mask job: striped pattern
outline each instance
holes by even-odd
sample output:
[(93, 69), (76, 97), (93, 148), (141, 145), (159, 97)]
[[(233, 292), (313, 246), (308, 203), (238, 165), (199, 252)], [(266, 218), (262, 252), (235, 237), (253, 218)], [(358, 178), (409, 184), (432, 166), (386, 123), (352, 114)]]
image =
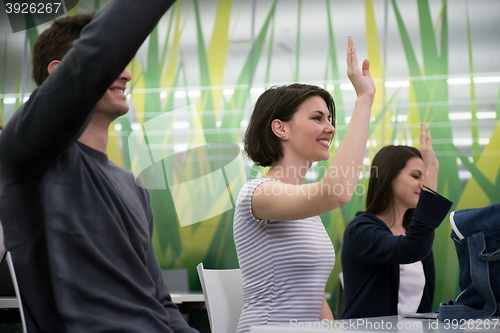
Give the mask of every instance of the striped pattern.
[(330, 239), (319, 217), (290, 221), (280, 221), (258, 220), (252, 216), (251, 198), (257, 186), (266, 181), (278, 181), (270, 178), (261, 178), (248, 181), (241, 190), (238, 197), (233, 228), (235, 244), (242, 275), (244, 303), (237, 333), (249, 332), (250, 326), (283, 323), (289, 323), (292, 319), (300, 322), (311, 321), (318, 321), (324, 295), (324, 288), (335, 263), (335, 252)]

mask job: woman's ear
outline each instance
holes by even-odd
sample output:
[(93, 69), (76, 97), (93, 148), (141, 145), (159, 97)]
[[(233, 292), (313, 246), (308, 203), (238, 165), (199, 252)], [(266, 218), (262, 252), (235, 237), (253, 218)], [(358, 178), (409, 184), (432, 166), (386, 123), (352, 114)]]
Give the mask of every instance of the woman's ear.
[(283, 140), (285, 140), (288, 138), (287, 133), (287, 128), (286, 123), (278, 119), (274, 119), (271, 124), (271, 127), (274, 134), (278, 137)]
[(54, 60), (50, 62), (47, 67), (47, 71), (50, 75), (60, 63), (60, 61), (58, 60)]

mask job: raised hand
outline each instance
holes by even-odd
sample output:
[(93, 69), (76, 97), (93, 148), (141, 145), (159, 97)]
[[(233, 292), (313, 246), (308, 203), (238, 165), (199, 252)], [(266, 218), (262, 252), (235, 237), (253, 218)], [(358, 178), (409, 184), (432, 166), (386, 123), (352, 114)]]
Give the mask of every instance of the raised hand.
[(432, 141), (431, 134), (430, 130), (427, 130), (425, 124), (421, 124), (420, 131), (420, 151), (422, 155), (425, 164), (427, 168), (432, 167), (439, 168), (439, 163), (437, 159), (432, 145)]
[(426, 166), (426, 176), (425, 185), (434, 190), (437, 191), (437, 178), (439, 167), (439, 162), (435, 154), (432, 144), (431, 131), (427, 130), (425, 125), (421, 123), (420, 132), (420, 153), (422, 154), (423, 160)]
[(362, 66), (362, 70), (359, 69), (355, 46), (353, 40), (351, 36), (348, 37), (347, 60), (347, 74), (349, 78), (355, 89), (356, 93), (358, 97), (366, 95), (372, 97), (375, 93), (375, 85), (373, 80), (370, 74), (369, 67), (369, 60), (367, 59), (364, 60)]

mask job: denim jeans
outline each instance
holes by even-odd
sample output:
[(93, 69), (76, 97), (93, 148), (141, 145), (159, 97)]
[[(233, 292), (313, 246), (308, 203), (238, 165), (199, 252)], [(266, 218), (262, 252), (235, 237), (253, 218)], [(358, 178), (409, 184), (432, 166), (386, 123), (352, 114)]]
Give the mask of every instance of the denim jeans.
[(438, 318), (442, 321), (446, 319), (473, 319), (488, 318), (492, 316), (500, 316), (500, 204), (481, 208), (458, 210), (449, 215), (453, 230), (450, 238), (454, 240), (460, 268), (459, 286), (462, 291), (455, 301), (447, 303), (441, 303)]

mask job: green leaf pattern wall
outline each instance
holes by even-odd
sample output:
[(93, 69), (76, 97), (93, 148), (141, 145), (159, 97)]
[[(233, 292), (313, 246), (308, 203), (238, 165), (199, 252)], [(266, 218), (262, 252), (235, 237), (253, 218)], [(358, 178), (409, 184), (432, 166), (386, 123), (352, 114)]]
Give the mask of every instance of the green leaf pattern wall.
[[(158, 116), (189, 105), (195, 106), (201, 126), (203, 140), (208, 143), (226, 142), (240, 145), (254, 103), (259, 94), (272, 85), (299, 82), (321, 85), (333, 94), (337, 107), (337, 131), (332, 153), (342, 140), (356, 97), (347, 80), (345, 60), (347, 35), (353, 35), (358, 51), (358, 58), (370, 58), (372, 76), (376, 79), (377, 92), (363, 172), (354, 197), (349, 204), (321, 216), (337, 252), (337, 261), (325, 292), (332, 293), (331, 306), (335, 307), (343, 230), (356, 212), (363, 209), (370, 161), (378, 149), (387, 144), (418, 145), (419, 122), (425, 122), (431, 130), (440, 167), (438, 191), (454, 202), (453, 210), (500, 203), (500, 36), (500, 21), (495, 15), (500, 9), (496, 0), (347, 0), (179, 0), (163, 18), (129, 66), (133, 78), (128, 91), (130, 112), (110, 126), (109, 156), (117, 164), (131, 170), (136, 156), (129, 152), (129, 135), (142, 124)], [(198, 223), (181, 227), (176, 209), (197, 210), (200, 204), (186, 197), (183, 207), (176, 207), (170, 188), (149, 189), (155, 220), (154, 247), (162, 268), (188, 268), (191, 289), (200, 289), (195, 267), (200, 262), (211, 268), (233, 268), (238, 266), (232, 235), (233, 208)], [(14, 38), (4, 34), (0, 56), (0, 122), (5, 123), (35, 85), (27, 80), (26, 68), (18, 67), (8, 49)], [(435, 304), (452, 299), (458, 294), (458, 266), (449, 223), (446, 219), (437, 232), (434, 245), (437, 274)], [(247, 179), (258, 177), (264, 172), (245, 157), (244, 166), (228, 177), (227, 187), (233, 189)], [(319, 180), (328, 162), (318, 162), (310, 169), (306, 178), (308, 182)], [(26, 39), (26, 53), (41, 29), (37, 27), (18, 34), (15, 38)], [(71, 13), (99, 9), (103, 1), (82, 1)], [(192, 167), (184, 169), (183, 173), (198, 172)], [(484, 31), (496, 32), (485, 36)]]

